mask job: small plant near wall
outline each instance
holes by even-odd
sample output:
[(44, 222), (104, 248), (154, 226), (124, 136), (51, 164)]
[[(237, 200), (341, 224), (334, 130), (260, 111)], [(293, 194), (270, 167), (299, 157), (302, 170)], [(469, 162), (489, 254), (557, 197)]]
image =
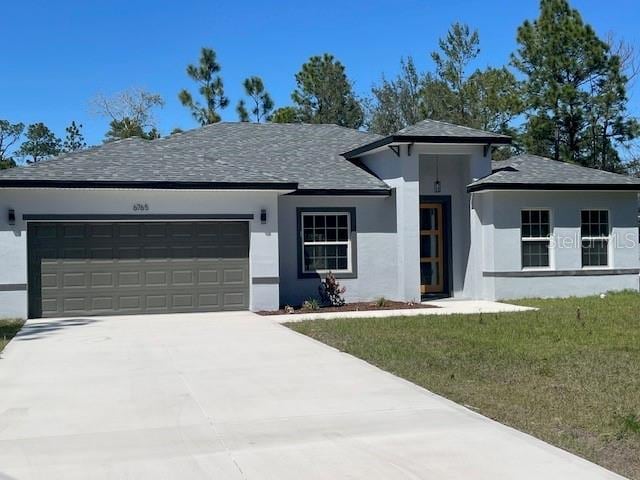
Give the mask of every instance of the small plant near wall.
[(319, 287), (319, 292), (322, 302), (331, 306), (342, 306), (346, 303), (343, 295), (346, 291), (346, 287), (341, 286), (335, 276), (332, 272), (328, 272), (325, 278), (321, 283)]
[(376, 300), (376, 306), (380, 308), (383, 308), (387, 306), (388, 302), (388, 301), (385, 297), (381, 297)]
[(319, 310), (320, 306), (318, 300), (314, 298), (309, 298), (303, 302), (302, 307), (303, 310), (307, 310), (314, 311)]

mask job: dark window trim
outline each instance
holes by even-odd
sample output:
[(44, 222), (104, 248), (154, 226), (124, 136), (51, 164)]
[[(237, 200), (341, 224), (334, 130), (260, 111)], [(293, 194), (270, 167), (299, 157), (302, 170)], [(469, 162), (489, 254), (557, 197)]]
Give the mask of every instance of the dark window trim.
[(297, 254), (297, 266), (298, 278), (302, 279), (309, 278), (321, 279), (324, 274), (313, 272), (304, 272), (302, 266), (303, 262), (302, 239), (302, 213), (349, 213), (350, 219), (351, 267), (351, 272), (335, 273), (336, 278), (341, 279), (353, 279), (358, 278), (357, 271), (357, 240), (356, 217), (356, 207), (296, 207), (296, 214), (297, 219), (296, 232)]
[(277, 285), (281, 282), (280, 281), (279, 277), (275, 276), (276, 277), (253, 277), (252, 280), (252, 284), (255, 285)]
[(24, 221), (116, 221), (120, 220), (133, 221), (157, 220), (161, 221), (180, 220), (250, 220), (254, 219), (254, 214), (23, 214), (22, 217)]
[(419, 199), (420, 203), (437, 203), (441, 204), (443, 209), (444, 231), (445, 238), (443, 243), (445, 256), (445, 270), (443, 273), (443, 284), (446, 290), (441, 294), (432, 294), (422, 295), (423, 298), (429, 298), (435, 296), (443, 296), (447, 297), (452, 295), (453, 289), (452, 242), (452, 199), (451, 195), (421, 195)]
[(17, 283), (13, 284), (0, 284), (0, 292), (15, 291), (26, 291), (27, 289), (27, 284), (25, 283)]

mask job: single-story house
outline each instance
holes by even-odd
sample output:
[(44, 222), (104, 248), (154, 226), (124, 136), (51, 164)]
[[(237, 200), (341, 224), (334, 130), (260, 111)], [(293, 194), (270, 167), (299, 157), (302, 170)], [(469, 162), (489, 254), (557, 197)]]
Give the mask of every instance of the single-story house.
[(619, 289), (638, 289), (639, 259), (637, 209), (638, 179), (528, 155), (492, 163), (491, 147), (511, 143), (506, 136), (430, 120), (426, 120), (386, 137), (334, 125), (221, 123), (151, 141), (134, 138), (113, 142), (0, 173), (0, 316), (37, 317), (230, 310), (262, 310), (297, 304), (317, 295), (320, 279), (331, 270), (345, 287), (348, 302), (381, 298), (414, 301), (437, 296), (477, 299), (584, 295)]

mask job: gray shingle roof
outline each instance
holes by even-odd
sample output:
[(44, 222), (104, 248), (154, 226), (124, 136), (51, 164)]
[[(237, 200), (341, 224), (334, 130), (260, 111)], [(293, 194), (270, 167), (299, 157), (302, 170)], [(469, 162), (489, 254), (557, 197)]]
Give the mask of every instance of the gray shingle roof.
[(150, 141), (134, 138), (109, 143), (82, 151), (63, 155), (48, 161), (0, 172), (0, 185), (33, 182), (82, 182), (96, 184), (170, 184), (208, 185), (217, 184), (260, 184), (266, 188), (294, 184), (301, 190), (371, 190), (388, 191), (389, 187), (374, 175), (344, 159), (340, 153), (380, 138), (376, 135), (334, 125), (227, 123), (218, 123), (165, 138)]
[(378, 148), (406, 143), (440, 143), (487, 144), (510, 144), (512, 139), (508, 136), (434, 120), (426, 119), (414, 125), (406, 127), (390, 135), (378, 139), (343, 153), (346, 158), (356, 158)]
[(501, 162), (492, 162), (493, 173), (472, 183), (467, 187), (467, 191), (475, 191), (491, 189), (533, 189), (574, 190), (640, 190), (640, 178), (632, 177), (553, 160), (545, 157), (527, 154), (523, 154)]
[(510, 137), (503, 135), (463, 126), (457, 125), (435, 120), (427, 119), (415, 124), (404, 128), (393, 135), (412, 136), (446, 137), (461, 138), (467, 138), (510, 139)]

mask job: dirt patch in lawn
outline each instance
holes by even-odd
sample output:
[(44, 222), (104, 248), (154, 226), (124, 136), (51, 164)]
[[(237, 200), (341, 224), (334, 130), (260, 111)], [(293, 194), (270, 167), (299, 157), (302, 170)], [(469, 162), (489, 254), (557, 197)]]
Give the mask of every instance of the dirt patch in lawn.
[(314, 313), (342, 312), (365, 311), (388, 310), (417, 309), (423, 308), (426, 309), (439, 307), (429, 305), (425, 305), (420, 303), (393, 301), (385, 301), (383, 305), (376, 302), (358, 302), (348, 303), (342, 306), (323, 306), (316, 310), (300, 307), (293, 308), (294, 311), (282, 309), (271, 311), (259, 311), (258, 314), (263, 315), (303, 314)]

